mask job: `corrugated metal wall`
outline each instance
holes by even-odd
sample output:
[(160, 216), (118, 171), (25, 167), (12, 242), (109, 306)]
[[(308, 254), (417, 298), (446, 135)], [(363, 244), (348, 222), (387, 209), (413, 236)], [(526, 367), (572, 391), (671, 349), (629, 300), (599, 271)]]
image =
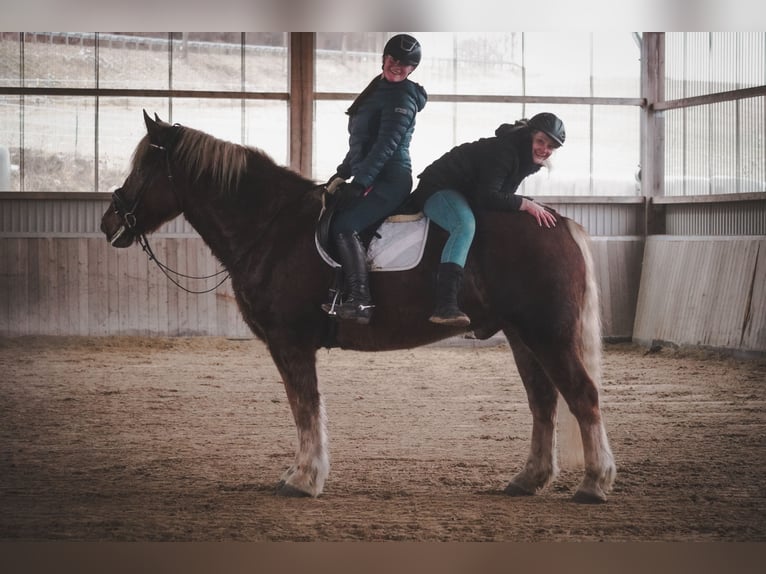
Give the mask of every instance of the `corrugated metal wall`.
[[(14, 195), (0, 199), (0, 335), (211, 335), (237, 337), (251, 335), (240, 316), (228, 281), (214, 293), (199, 295), (187, 294), (170, 282), (137, 246), (123, 251), (110, 247), (98, 229), (101, 216), (110, 201), (105, 194), (82, 194), (72, 198), (35, 198), (31, 194), (24, 198)], [(632, 333), (644, 240), (635, 234), (643, 213), (643, 203), (553, 205), (561, 212), (583, 223), (594, 235), (593, 248), (602, 298), (604, 333), (607, 337), (629, 339)], [(219, 270), (218, 263), (199, 237), (183, 218), (178, 218), (152, 235), (151, 244), (158, 258), (174, 269), (192, 275), (206, 275)]]
[(750, 235), (766, 235), (766, 201), (744, 201), (735, 203), (695, 203), (676, 205), (668, 205), (666, 209), (666, 233), (673, 235), (745, 236)]
[[(142, 335), (160, 335), (177, 336), (208, 335), (238, 337), (251, 335), (240, 316), (228, 281), (215, 292), (204, 294), (188, 294), (170, 282), (139, 248), (120, 250), (113, 248), (101, 237), (60, 237), (8, 237), (0, 239), (0, 335)], [(211, 274), (219, 269), (217, 262), (200, 238), (166, 238), (152, 239), (152, 247), (159, 259), (180, 272), (190, 274)], [(210, 279), (206, 286), (216, 285)]]
[(647, 239), (635, 321), (634, 340), (648, 345), (655, 341), (671, 342), (684, 346), (699, 346), (760, 352), (766, 351), (766, 237), (742, 237), (734, 238), (652, 236)]

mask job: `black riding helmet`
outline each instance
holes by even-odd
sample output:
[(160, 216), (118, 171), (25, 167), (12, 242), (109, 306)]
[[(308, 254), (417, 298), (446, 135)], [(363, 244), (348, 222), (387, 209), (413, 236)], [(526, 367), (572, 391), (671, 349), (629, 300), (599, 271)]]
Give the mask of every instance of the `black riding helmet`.
[(400, 62), (407, 65), (418, 66), (421, 59), (421, 47), (418, 41), (413, 36), (406, 34), (397, 34), (388, 40), (384, 48), (383, 56), (389, 55)]
[(545, 112), (534, 115), (528, 122), (529, 128), (543, 132), (556, 142), (560, 147), (564, 143), (566, 135), (563, 121), (552, 113)]

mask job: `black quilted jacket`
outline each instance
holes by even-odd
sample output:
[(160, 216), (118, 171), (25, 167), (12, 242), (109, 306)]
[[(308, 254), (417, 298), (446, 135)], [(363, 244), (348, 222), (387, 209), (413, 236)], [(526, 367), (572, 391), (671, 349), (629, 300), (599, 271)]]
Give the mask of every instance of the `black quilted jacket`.
[(517, 188), (525, 177), (538, 171), (541, 167), (532, 161), (531, 140), (531, 130), (525, 126), (503, 124), (496, 129), (494, 137), (484, 138), (457, 146), (433, 162), (419, 175), (420, 181), (411, 199), (419, 209), (434, 192), (450, 188), (461, 192), (473, 207), (495, 210), (519, 210), (523, 196), (516, 195)]

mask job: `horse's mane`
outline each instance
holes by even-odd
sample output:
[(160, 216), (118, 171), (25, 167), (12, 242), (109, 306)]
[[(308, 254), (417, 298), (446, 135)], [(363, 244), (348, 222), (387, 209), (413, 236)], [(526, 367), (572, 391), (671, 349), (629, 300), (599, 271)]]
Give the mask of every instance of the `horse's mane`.
[[(283, 179), (285, 174), (291, 174), (289, 181), (309, 181), (293, 171), (277, 164), (268, 154), (257, 148), (229, 142), (195, 129), (184, 126), (178, 128), (177, 139), (172, 146), (172, 163), (186, 173), (193, 182), (204, 180), (223, 195), (236, 196), (245, 175), (256, 173), (266, 180)], [(146, 150), (150, 144), (144, 140), (142, 147)], [(137, 154), (141, 153), (141, 149), (137, 149)]]

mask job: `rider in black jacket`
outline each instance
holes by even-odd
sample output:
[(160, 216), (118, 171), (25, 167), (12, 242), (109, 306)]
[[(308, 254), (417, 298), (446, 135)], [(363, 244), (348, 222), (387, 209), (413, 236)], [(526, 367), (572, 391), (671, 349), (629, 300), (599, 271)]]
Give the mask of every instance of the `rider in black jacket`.
[(547, 227), (555, 226), (555, 216), (534, 200), (515, 194), (522, 181), (545, 165), (553, 151), (562, 145), (565, 139), (564, 123), (552, 113), (540, 113), (528, 120), (520, 120), (512, 124), (503, 124), (496, 129), (494, 137), (484, 138), (457, 146), (432, 163), (419, 175), (420, 181), (412, 196), (412, 201), (432, 220), (450, 233), (442, 253), (437, 279), (437, 297), (436, 308), (430, 319), (434, 323), (462, 326), (467, 326), (471, 321), (458, 307), (457, 300), (467, 256), (475, 231), (474, 209), (509, 211), (524, 211), (535, 217), (539, 225)]
[(355, 198), (335, 215), (330, 229), (345, 278), (348, 297), (336, 309), (339, 319), (349, 319), (362, 324), (369, 323), (373, 307), (369, 290), (366, 252), (359, 236), (365, 229), (388, 216), (407, 199), (412, 188), (411, 163), (409, 145), (414, 130), (416, 114), (426, 105), (427, 95), (422, 86), (408, 79), (409, 74), (417, 67), (421, 58), (421, 46), (415, 38), (406, 34), (400, 34), (391, 38), (384, 47), (382, 73), (375, 77), (349, 108), (349, 150), (330, 182), (338, 178), (345, 180), (354, 177), (342, 192), (344, 196)]

